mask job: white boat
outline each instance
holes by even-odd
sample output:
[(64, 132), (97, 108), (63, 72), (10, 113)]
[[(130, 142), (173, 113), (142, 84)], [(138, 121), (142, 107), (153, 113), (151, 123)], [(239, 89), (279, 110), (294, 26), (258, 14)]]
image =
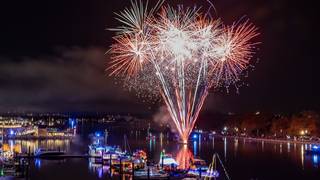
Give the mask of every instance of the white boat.
[(169, 175), (166, 173), (162, 171), (160, 171), (153, 167), (149, 167), (149, 171), (147, 168), (140, 170), (135, 171), (134, 174), (134, 178), (139, 179), (168, 179)]
[(125, 153), (123, 152), (118, 148), (110, 146), (105, 146), (93, 144), (91, 145), (89, 145), (89, 152), (88, 152), (91, 157), (96, 158), (103, 158), (103, 160), (110, 160), (110, 155), (112, 160), (115, 160), (125, 156)]
[(194, 175), (192, 176), (199, 177), (197, 176), (203, 177), (206, 179), (215, 179), (219, 177), (220, 175), (219, 171), (217, 170), (217, 166), (220, 165), (223, 170), (224, 178), (228, 180), (230, 180), (230, 178), (225, 167), (222, 162), (218, 154), (216, 152), (213, 156), (213, 158), (211, 164), (206, 169), (205, 163), (204, 161), (200, 159), (196, 159), (195, 164), (193, 165), (194, 167), (189, 170), (188, 173), (190, 175)]
[(106, 150), (105, 147), (96, 145), (90, 145), (89, 148), (89, 152), (88, 152), (91, 157), (100, 158), (102, 157), (103, 153), (105, 153)]
[(103, 160), (110, 160), (110, 155), (112, 160), (116, 160), (119, 159), (119, 154), (113, 153), (106, 153), (108, 154), (103, 154)]
[(65, 152), (64, 151), (56, 150), (44, 149), (40, 148), (35, 151), (35, 156), (38, 157), (45, 157), (56, 156), (60, 156), (65, 154)]
[(167, 166), (167, 168), (176, 167), (179, 165), (176, 161), (171, 155), (167, 154), (163, 155), (161, 155), (160, 158), (159, 164), (160, 166), (164, 166), (165, 169)]

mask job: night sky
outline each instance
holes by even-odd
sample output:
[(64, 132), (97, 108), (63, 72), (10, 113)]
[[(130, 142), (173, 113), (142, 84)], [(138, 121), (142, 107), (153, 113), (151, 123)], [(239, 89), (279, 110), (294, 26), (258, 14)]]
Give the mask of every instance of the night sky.
[[(112, 41), (112, 33), (104, 29), (118, 25), (112, 12), (117, 12), (130, 4), (128, 0), (69, 0), (33, 1), (3, 0), (0, 4), (0, 21), (0, 112), (92, 112), (128, 112), (137, 113), (154, 111), (157, 109), (148, 103), (144, 103), (134, 94), (122, 89), (121, 85), (116, 85), (112, 78), (108, 77), (104, 70), (107, 66), (109, 57), (105, 53), (108, 49)], [(249, 72), (249, 77), (243, 79), (248, 86), (240, 88), (240, 95), (233, 90), (228, 93), (223, 89), (218, 92), (212, 92), (207, 99), (204, 110), (212, 112), (250, 112), (258, 110), (272, 112), (294, 112), (304, 110), (319, 110), (320, 95), (318, 94), (319, 88), (319, 76), (317, 70), (319, 63), (319, 46), (316, 40), (318, 20), (316, 6), (310, 2), (283, 0), (212, 0), (217, 10), (218, 14), (227, 25), (243, 17), (247, 18), (258, 27), (261, 35), (255, 40), (261, 42), (253, 61), (255, 68)], [(186, 5), (198, 4), (206, 6), (205, 0), (166, 0), (175, 4), (182, 3)]]

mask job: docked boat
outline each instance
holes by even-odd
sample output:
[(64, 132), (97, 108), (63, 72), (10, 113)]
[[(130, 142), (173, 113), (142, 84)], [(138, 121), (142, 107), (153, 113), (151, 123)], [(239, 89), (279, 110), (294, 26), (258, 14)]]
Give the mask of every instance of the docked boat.
[(7, 176), (15, 176), (16, 172), (16, 170), (14, 162), (7, 162), (2, 164), (2, 168), (1, 169), (3, 174)]
[(161, 154), (159, 164), (160, 168), (161, 167), (165, 170), (170, 170), (174, 169), (179, 165), (176, 161), (172, 156), (171, 154)]
[(60, 150), (56, 150), (44, 149), (40, 148), (36, 150), (34, 155), (37, 157), (55, 157), (60, 156), (65, 154), (65, 152)]
[(134, 173), (134, 178), (137, 179), (168, 179), (169, 177), (169, 176), (166, 172), (156, 169), (158, 168), (153, 167), (149, 167), (141, 170), (136, 170)]
[(212, 162), (210, 163), (209, 167), (205, 168), (204, 165), (205, 162), (202, 160), (197, 160), (193, 163), (196, 163), (192, 169), (190, 169), (188, 173), (189, 175), (194, 177), (195, 178), (200, 178), (204, 177), (206, 179), (215, 179), (221, 176), (217, 168), (218, 164), (223, 170), (224, 176), (225, 179), (230, 180), (230, 178), (225, 167), (222, 162), (218, 154), (216, 152), (213, 156)]
[(102, 147), (94, 145), (89, 145), (89, 152), (88, 152), (91, 157), (97, 157), (101, 158), (103, 153), (105, 150), (105, 148), (101, 146)]
[(12, 151), (6, 151), (0, 150), (0, 161), (5, 161), (12, 160), (14, 156), (14, 152)]
[(134, 168), (137, 169), (143, 169), (145, 166), (147, 159), (147, 155), (145, 151), (141, 150), (136, 150), (138, 151), (133, 152), (132, 159), (133, 164), (134, 162)]
[(199, 170), (203, 171), (207, 171), (208, 169), (208, 167), (206, 163), (203, 159), (200, 159), (194, 158), (192, 162), (191, 168), (189, 169), (194, 170), (200, 171)]
[(209, 169), (205, 161), (201, 159), (198, 159), (194, 158), (191, 164), (190, 170), (189, 168), (188, 174), (194, 176), (206, 176), (208, 172), (208, 168)]
[(122, 153), (121, 149), (117, 147), (104, 145), (98, 144), (92, 143), (94, 144), (89, 145), (89, 155), (95, 157), (100, 157), (104, 154), (109, 153), (115, 153), (117, 154)]
[(89, 149), (88, 154), (92, 157), (97, 158), (101, 158), (103, 155), (104, 154), (108, 151), (109, 151), (109, 147), (96, 144), (91, 144), (90, 146), (89, 144)]

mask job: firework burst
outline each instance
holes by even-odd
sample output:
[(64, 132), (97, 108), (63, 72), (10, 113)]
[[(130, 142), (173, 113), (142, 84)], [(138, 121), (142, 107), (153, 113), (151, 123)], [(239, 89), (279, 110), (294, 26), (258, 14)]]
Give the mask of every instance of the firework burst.
[(210, 88), (216, 88), (222, 86), (229, 86), (239, 81), (239, 76), (248, 66), (253, 53), (255, 43), (251, 43), (250, 40), (258, 35), (256, 27), (247, 21), (239, 25), (224, 26), (219, 19), (212, 19), (207, 14), (203, 14), (199, 8), (182, 8), (181, 6), (175, 9), (167, 5), (163, 5), (163, 1), (159, 1), (154, 7), (148, 10), (148, 6), (140, 2), (132, 2), (132, 7), (126, 9), (117, 15), (117, 19), (122, 23), (122, 26), (112, 29), (118, 33), (113, 37), (114, 43), (111, 47), (111, 57), (112, 61), (108, 69), (111, 75), (122, 77), (128, 86), (144, 93), (148, 90), (152, 94), (160, 94), (166, 105), (173, 121), (175, 124), (182, 141), (186, 143), (196, 121)]

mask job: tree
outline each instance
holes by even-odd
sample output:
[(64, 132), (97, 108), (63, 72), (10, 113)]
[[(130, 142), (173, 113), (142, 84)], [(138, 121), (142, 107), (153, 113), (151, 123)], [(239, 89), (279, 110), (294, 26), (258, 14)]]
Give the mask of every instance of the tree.
[(288, 131), (290, 121), (288, 117), (279, 115), (280, 116), (275, 116), (272, 120), (271, 129), (270, 127), (270, 132), (271, 134), (276, 136), (279, 137), (283, 137), (287, 135), (287, 129)]
[(300, 113), (291, 117), (291, 119), (288, 130), (288, 133), (292, 135), (319, 135), (319, 115), (316, 113), (312, 111), (304, 111)]

